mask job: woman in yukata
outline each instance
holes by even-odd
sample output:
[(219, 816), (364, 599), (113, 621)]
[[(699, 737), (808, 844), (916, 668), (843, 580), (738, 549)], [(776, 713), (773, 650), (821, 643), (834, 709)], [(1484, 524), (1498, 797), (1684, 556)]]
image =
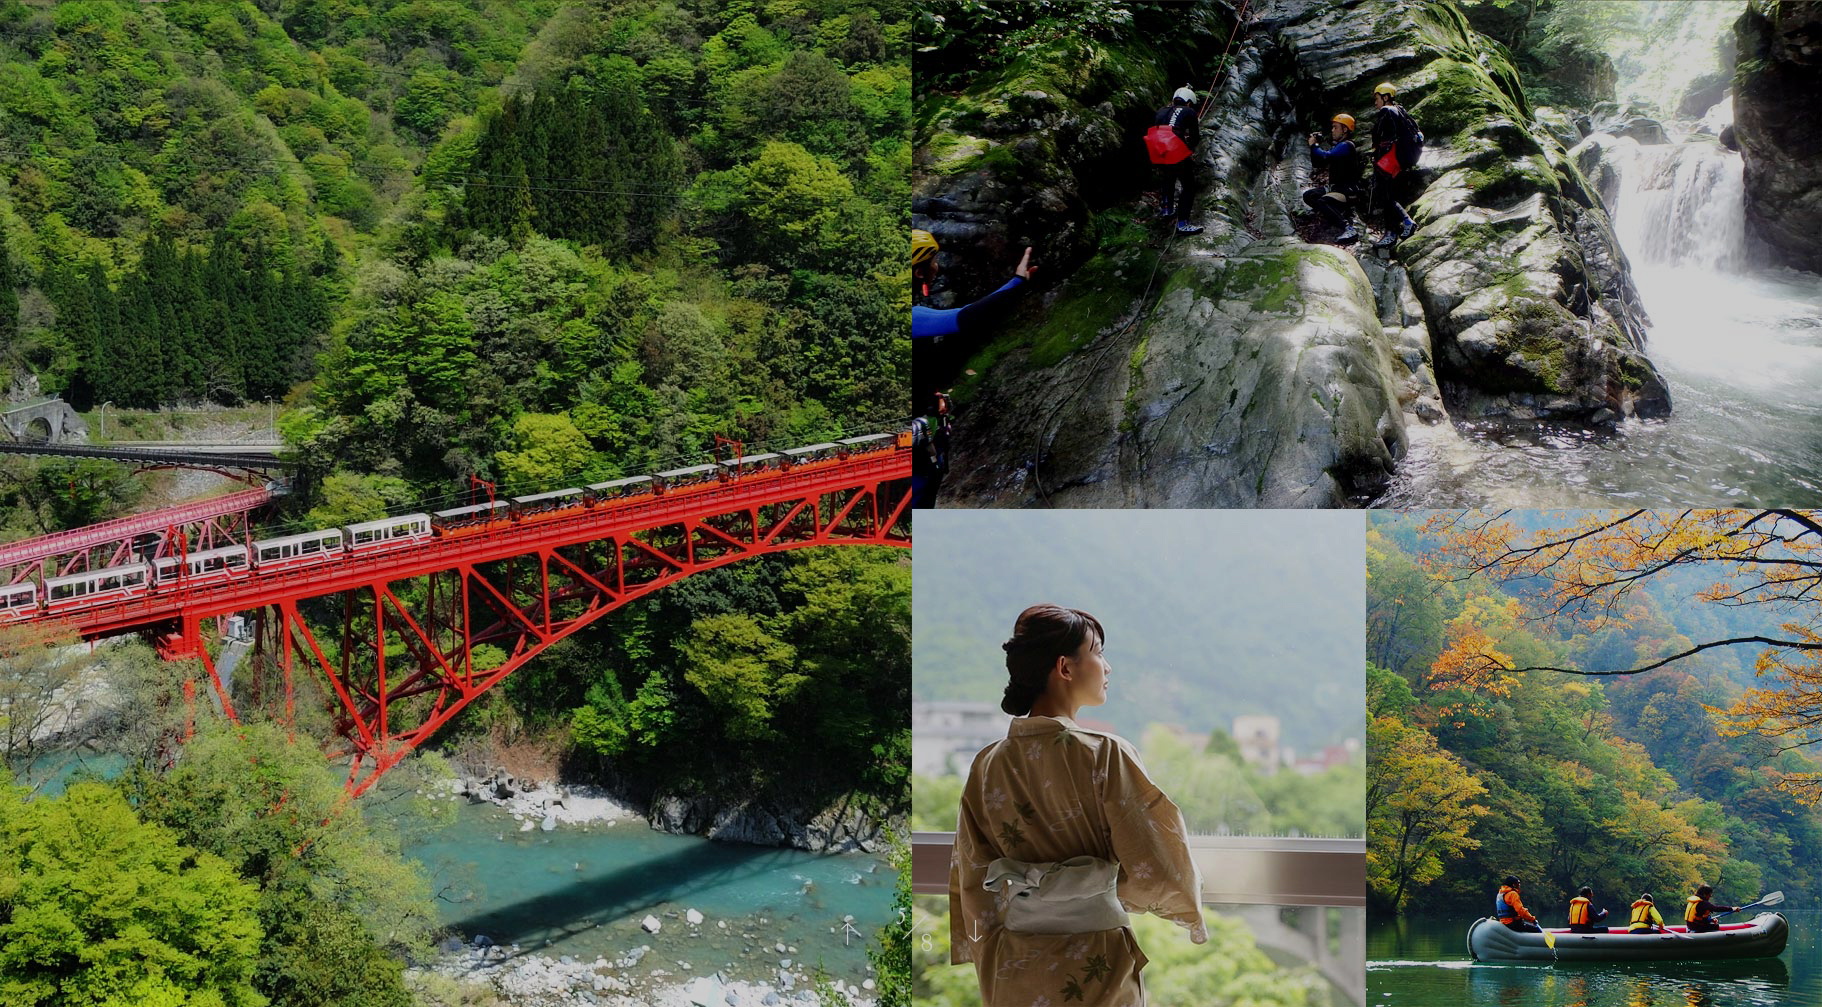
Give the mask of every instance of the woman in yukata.
[(1147, 960), (1130, 930), (1127, 912), (1151, 912), (1186, 928), (1193, 943), (1206, 943), (1198, 872), (1189, 854), (1182, 812), (1146, 776), (1135, 749), (1120, 737), (1079, 727), (1073, 719), (1080, 708), (1106, 702), (1110, 668), (1103, 657), (1102, 625), (1086, 612), (1040, 604), (1022, 612), (1004, 648), (1009, 678), (1001, 708), (1014, 715), (1007, 736), (975, 757), (963, 793), (950, 874), (951, 962), (974, 962), (985, 1007), (1144, 1007), (1140, 972)]

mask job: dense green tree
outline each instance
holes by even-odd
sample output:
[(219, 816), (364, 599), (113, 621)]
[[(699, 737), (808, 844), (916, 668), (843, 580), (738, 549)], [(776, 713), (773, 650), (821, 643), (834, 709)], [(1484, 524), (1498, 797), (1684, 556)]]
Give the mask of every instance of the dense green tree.
[(128, 775), (126, 789), (147, 821), (160, 823), (190, 844), (221, 858), (234, 872), (257, 889), (257, 915), (266, 936), (260, 944), (254, 982), (271, 1003), (287, 1005), (398, 1005), (409, 1004), (401, 982), (402, 963), (390, 953), (395, 948), (422, 949), (435, 922), (427, 881), (418, 866), (399, 857), (397, 835), (368, 823), (358, 807), (348, 807), (337, 772), (323, 760), (315, 745), (286, 740), (282, 729), (271, 725), (207, 728), (186, 744), (180, 765), (162, 774), (140, 771)]
[(258, 893), (217, 856), (182, 845), (170, 829), (141, 822), (117, 790), (97, 783), (77, 783), (58, 798), (30, 800), (0, 777), (0, 1000), (18, 1005), (115, 1004), (224, 1005), (254, 1007), (267, 1003), (251, 982), (263, 932), (253, 910)]
[(16, 287), (18, 281), (7, 242), (0, 235), (0, 346), (12, 346), (18, 336), (18, 325), (19, 305)]
[(592, 457), (587, 440), (566, 414), (523, 413), (513, 421), (512, 449), (500, 451), (497, 456), (499, 475), (503, 485), (525, 491), (560, 487), (588, 481), (582, 476)]
[[(680, 786), (686, 781), (740, 792), (833, 793), (857, 789), (895, 808), (905, 803), (909, 772), (909, 730), (902, 717), (908, 698), (909, 569), (894, 551), (845, 548), (807, 552), (694, 577), (656, 597), (650, 609), (618, 615), (591, 666), (602, 668), (570, 718), (572, 733), (582, 749), (613, 756), (618, 769), (646, 774), (657, 785)], [(794, 740), (790, 747), (775, 744), (781, 736)]]

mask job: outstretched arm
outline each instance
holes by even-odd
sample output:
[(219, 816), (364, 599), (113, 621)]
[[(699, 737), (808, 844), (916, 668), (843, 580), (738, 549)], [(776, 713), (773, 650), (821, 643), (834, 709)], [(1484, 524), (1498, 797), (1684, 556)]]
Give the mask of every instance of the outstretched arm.
[(957, 310), (956, 331), (965, 334), (970, 334), (998, 321), (1014, 307), (1022, 295), (1024, 285), (1035, 271), (1030, 265), (1032, 248), (1027, 246), (1015, 270), (1014, 276), (998, 289), (977, 301)]

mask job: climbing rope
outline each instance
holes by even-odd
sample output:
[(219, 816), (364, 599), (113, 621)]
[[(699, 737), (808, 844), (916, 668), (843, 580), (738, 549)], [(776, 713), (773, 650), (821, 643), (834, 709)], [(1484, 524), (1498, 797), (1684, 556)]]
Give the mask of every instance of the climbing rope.
[[(1089, 366), (1071, 391), (1057, 402), (1038, 429), (1033, 455), (1029, 463), (1033, 481), (1041, 500), (1047, 504), (1049, 497), (1043, 486), (1041, 475), (1042, 461), (1055, 436), (1050, 431), (1052, 423), (1065, 406), (1074, 399), (1097, 372), (1094, 366)], [(1198, 112), (1198, 125), (1205, 116), (1230, 68), (1229, 58), (1233, 45), (1244, 26), (1251, 0), (1243, 0), (1222, 55), (1218, 58), (1216, 75), (1211, 82), (1207, 98)], [(1155, 305), (1147, 309), (1146, 304), (1160, 267), (1177, 235), (1173, 227), (1157, 257), (1144, 289), (1138, 299), (1140, 314), (1134, 322), (1138, 340), (1142, 340), (1144, 326), (1148, 324)], [(1090, 364), (1097, 364), (1114, 342), (1110, 337), (1097, 351)]]
[(1235, 40), (1244, 25), (1250, 4), (1250, 0), (1244, 0), (1236, 17), (1236, 22), (1221, 56), (1217, 61), (1217, 70), (1202, 108), (1198, 112), (1198, 124), (1212, 105), (1213, 99), (1228, 69), (1228, 60)]

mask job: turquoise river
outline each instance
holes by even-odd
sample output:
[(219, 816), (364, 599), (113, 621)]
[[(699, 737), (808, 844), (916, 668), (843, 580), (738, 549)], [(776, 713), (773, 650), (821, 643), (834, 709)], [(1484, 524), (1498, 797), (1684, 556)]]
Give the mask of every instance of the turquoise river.
[[(896, 874), (884, 857), (865, 854), (817, 855), (797, 850), (722, 843), (654, 831), (638, 818), (523, 832), (509, 813), (491, 804), (461, 805), (453, 823), (405, 848), (431, 872), (443, 923), (468, 940), (482, 934), (498, 945), (588, 961), (600, 956), (612, 962), (643, 944), (653, 948), (632, 971), (686, 977), (720, 972), (733, 979), (775, 978), (781, 957), (810, 969), (820, 965), (834, 977), (856, 984), (868, 977), (865, 944), (890, 915)], [(658, 935), (645, 933), (639, 924), (648, 914), (662, 921)], [(704, 914), (703, 924), (690, 927), (683, 917), (690, 908)], [(848, 915), (858, 936), (843, 925)]]

